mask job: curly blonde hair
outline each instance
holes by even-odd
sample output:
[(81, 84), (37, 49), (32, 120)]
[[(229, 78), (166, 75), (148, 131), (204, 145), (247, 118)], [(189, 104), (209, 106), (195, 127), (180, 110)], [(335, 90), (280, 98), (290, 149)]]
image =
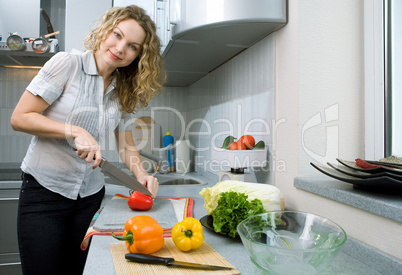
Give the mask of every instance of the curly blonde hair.
[(150, 99), (162, 91), (164, 83), (166, 79), (166, 73), (163, 66), (163, 58), (160, 53), (161, 43), (159, 38), (156, 33), (156, 28), (155, 24), (142, 8), (134, 5), (124, 7), (115, 7), (110, 9), (99, 19), (99, 23), (90, 33), (86, 38), (84, 44), (87, 49), (95, 52), (99, 49), (100, 45), (120, 22), (129, 19), (134, 19), (145, 30), (146, 36), (139, 56), (129, 65), (125, 67), (118, 68), (114, 74), (117, 80), (116, 85), (117, 94), (121, 107), (122, 111), (130, 113), (147, 106)]

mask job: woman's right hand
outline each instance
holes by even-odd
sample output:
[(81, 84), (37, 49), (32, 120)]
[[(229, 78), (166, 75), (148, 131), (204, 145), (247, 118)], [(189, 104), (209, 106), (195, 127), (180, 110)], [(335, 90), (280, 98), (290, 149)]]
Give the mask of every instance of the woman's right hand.
[(73, 137), (75, 145), (76, 150), (76, 154), (82, 159), (89, 163), (93, 162), (92, 168), (94, 169), (99, 166), (102, 158), (101, 149), (98, 143), (89, 132), (84, 129), (80, 127), (74, 127), (73, 132)]

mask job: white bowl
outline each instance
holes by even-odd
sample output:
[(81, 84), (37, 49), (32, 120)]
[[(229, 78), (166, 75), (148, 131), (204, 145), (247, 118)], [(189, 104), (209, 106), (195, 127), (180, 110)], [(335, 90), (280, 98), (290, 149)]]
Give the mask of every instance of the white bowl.
[(240, 168), (255, 167), (263, 167), (267, 165), (267, 148), (259, 150), (230, 150), (217, 147), (212, 147), (211, 152), (211, 159), (218, 162), (220, 166), (225, 166), (236, 169)]

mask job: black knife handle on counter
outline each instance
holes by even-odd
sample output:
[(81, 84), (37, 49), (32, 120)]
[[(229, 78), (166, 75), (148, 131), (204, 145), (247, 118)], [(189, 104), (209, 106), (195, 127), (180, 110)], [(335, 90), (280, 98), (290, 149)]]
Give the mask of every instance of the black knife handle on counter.
[(145, 254), (137, 253), (127, 253), (129, 254), (125, 254), (125, 258), (128, 260), (141, 263), (154, 264), (163, 264), (167, 266), (171, 266), (175, 261), (174, 258), (166, 258), (149, 255)]

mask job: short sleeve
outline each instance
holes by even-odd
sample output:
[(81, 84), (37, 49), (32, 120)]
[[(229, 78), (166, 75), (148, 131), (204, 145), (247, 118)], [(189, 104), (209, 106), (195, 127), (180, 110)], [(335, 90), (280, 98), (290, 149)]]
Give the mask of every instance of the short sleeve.
[(69, 54), (65, 52), (60, 52), (55, 55), (48, 61), (47, 61), (43, 67), (30, 83), (26, 89), (33, 94), (41, 96), (48, 104), (52, 104), (61, 94), (69, 78), (71, 70), (71, 58)]

